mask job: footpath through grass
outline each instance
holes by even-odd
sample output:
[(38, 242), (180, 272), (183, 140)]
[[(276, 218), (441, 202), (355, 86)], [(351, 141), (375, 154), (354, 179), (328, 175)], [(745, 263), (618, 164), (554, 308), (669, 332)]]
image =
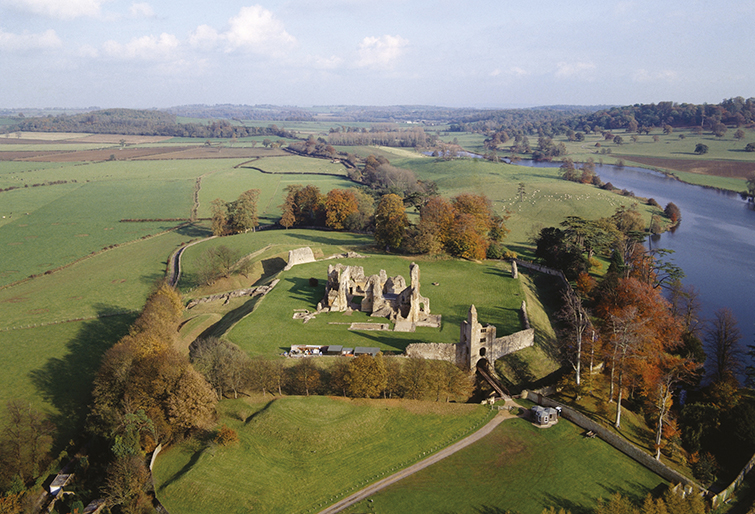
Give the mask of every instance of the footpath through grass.
[(407, 512), (500, 513), (539, 514), (548, 507), (562, 508), (574, 514), (591, 513), (599, 497), (607, 498), (617, 492), (635, 501), (641, 501), (650, 491), (659, 492), (667, 485), (664, 480), (598, 438), (584, 438), (582, 429), (563, 419), (551, 428), (541, 429), (522, 419), (506, 420), (487, 437), (440, 462), (397, 483), (346, 511), (352, 513)]
[(226, 448), (210, 444), (211, 434), (203, 440), (193, 439), (166, 450), (159, 456), (154, 471), (156, 494), (170, 512), (189, 514), (239, 513), (254, 512), (281, 513), (316, 512), (365, 486), (414, 463), (468, 435), (490, 419), (492, 413), (483, 406), (397, 400), (355, 400), (317, 396), (307, 397), (285, 397), (272, 400), (269, 395), (266, 401), (261, 398), (221, 402), (221, 422), (238, 432), (240, 442)]

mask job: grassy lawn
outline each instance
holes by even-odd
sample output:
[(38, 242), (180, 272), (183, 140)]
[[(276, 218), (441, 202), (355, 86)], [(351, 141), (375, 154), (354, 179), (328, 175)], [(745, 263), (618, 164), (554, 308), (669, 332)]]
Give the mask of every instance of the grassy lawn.
[(664, 480), (597, 438), (591, 439), (582, 436), (582, 429), (563, 419), (550, 429), (540, 429), (521, 419), (503, 421), (489, 436), (434, 465), (395, 484), (351, 508), (349, 513), (403, 512), (504, 513), (539, 514), (546, 508), (566, 509), (575, 514), (591, 513), (599, 497), (607, 498), (616, 491), (639, 502), (651, 491), (661, 491), (666, 485)]
[(272, 401), (269, 395), (266, 401), (259, 397), (246, 400), (225, 401), (220, 404), (220, 422), (237, 431), (240, 441), (235, 445), (220, 448), (204, 440), (190, 440), (166, 450), (159, 456), (154, 470), (156, 494), (170, 512), (211, 514), (216, 513), (266, 512), (275, 513), (316, 512), (355, 491), (419, 460), (463, 437), (489, 419), (490, 411), (482, 406), (394, 400), (352, 400), (317, 396), (279, 398)]

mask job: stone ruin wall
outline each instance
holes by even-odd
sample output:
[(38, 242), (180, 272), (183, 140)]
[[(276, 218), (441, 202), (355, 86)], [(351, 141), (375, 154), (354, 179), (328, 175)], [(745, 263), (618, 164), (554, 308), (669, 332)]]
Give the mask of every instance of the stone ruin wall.
[(289, 251), (288, 260), (286, 267), (285, 266), (284, 271), (290, 270), (293, 266), (304, 263), (315, 262), (314, 253), (310, 247), (304, 247)]
[(530, 347), (534, 345), (534, 328), (529, 328), (510, 335), (497, 338), (493, 341), (494, 352), (497, 358), (513, 353), (522, 349)]
[(457, 350), (458, 344), (434, 343), (412, 343), (407, 346), (405, 352), (407, 357), (419, 358), (448, 361), (457, 364)]
[[(476, 309), (472, 305), (467, 321), (462, 322), (460, 342), (455, 344), (433, 343), (414, 343), (407, 346), (405, 353), (408, 357), (416, 357), (428, 359), (449, 361), (465, 369), (473, 370), (481, 357), (478, 353), (480, 348), (485, 348), (485, 358), (491, 363), (502, 357), (534, 345), (535, 330), (529, 327), (526, 311), (526, 304), (522, 302), (522, 314), (527, 328), (509, 335), (495, 338), (495, 327), (491, 325), (483, 326), (477, 322)], [(487, 342), (479, 341), (480, 337), (486, 335)], [(465, 337), (465, 330), (469, 332)]]

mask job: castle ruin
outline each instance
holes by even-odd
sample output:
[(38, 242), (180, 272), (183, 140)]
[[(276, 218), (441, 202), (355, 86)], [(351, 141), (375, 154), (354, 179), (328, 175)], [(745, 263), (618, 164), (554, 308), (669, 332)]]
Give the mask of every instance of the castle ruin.
[(336, 312), (359, 311), (368, 313), (372, 316), (389, 318), (394, 323), (394, 331), (413, 332), (417, 326), (440, 328), (441, 315), (431, 315), (429, 298), (420, 295), (420, 275), (419, 266), (413, 262), (410, 266), (410, 283), (408, 287), (403, 276), (388, 277), (384, 269), (379, 274), (365, 276), (363, 266), (347, 266), (339, 263), (328, 267), (328, 280), (323, 300), (317, 306), (317, 312)]
[[(528, 328), (510, 335), (496, 338), (496, 327), (492, 325), (483, 325), (478, 322), (476, 307), (472, 305), (469, 309), (467, 319), (461, 323), (459, 344), (417, 343), (408, 345), (405, 352), (407, 356), (450, 361), (462, 368), (470, 371), (474, 371), (482, 359), (489, 364), (504, 356), (534, 345), (534, 328)], [(523, 301), (522, 310), (526, 320), (526, 305)]]

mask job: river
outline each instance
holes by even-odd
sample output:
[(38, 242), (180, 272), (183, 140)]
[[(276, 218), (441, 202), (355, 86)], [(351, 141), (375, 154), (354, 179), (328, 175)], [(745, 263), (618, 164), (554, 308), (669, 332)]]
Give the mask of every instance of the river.
[[(724, 192), (684, 183), (649, 170), (632, 167), (599, 166), (595, 170), (604, 182), (610, 182), (617, 188), (633, 191), (636, 196), (653, 198), (663, 207), (671, 201), (681, 209), (682, 221), (677, 229), (652, 238), (648, 243), (654, 248), (666, 248), (674, 251), (670, 259), (684, 270), (686, 277), (683, 281), (685, 285), (693, 285), (699, 292), (704, 318), (711, 319), (716, 309), (729, 307), (736, 316), (744, 345), (755, 344), (755, 209), (735, 193)], [(556, 166), (560, 164), (523, 162), (522, 164), (532, 166)]]

